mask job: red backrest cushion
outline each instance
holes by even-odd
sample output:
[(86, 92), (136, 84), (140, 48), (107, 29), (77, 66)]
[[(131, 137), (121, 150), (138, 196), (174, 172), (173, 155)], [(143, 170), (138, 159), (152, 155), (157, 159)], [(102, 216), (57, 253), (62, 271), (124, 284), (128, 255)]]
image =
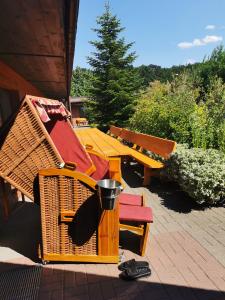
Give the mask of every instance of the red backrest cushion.
[(94, 154), (90, 153), (89, 154), (96, 168), (96, 171), (90, 176), (94, 179), (97, 180), (97, 181), (102, 179), (109, 178), (109, 161), (102, 158)]
[(78, 138), (73, 130), (67, 122), (62, 116), (58, 115), (51, 115), (51, 120), (44, 124), (52, 140), (60, 154), (62, 158), (65, 162), (68, 161), (73, 162), (77, 164), (76, 170), (82, 172), (87, 173), (88, 169), (90, 169), (93, 165), (89, 155), (81, 144)]

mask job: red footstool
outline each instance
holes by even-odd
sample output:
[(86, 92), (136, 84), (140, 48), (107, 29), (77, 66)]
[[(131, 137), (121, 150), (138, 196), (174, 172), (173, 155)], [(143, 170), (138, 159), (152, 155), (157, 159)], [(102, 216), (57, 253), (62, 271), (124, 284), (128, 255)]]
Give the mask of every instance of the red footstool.
[[(138, 195), (134, 195), (122, 193), (119, 198), (119, 211), (120, 229), (124, 229), (132, 231), (136, 233), (141, 236), (140, 251), (141, 256), (144, 256), (146, 248), (147, 241), (149, 233), (150, 225), (153, 221), (153, 216), (152, 209), (149, 207), (143, 206), (143, 197)], [(135, 226), (132, 224), (135, 223)]]

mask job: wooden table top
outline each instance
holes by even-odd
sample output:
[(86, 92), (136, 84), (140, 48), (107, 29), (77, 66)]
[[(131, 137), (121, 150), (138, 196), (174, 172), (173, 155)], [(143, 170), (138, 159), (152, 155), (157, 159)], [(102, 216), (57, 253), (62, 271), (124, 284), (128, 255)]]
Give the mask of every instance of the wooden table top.
[(115, 157), (129, 155), (130, 151), (129, 147), (126, 146), (120, 143), (119, 141), (112, 137), (104, 133), (96, 128), (85, 128), (81, 129), (75, 129), (75, 131), (81, 142), (84, 146), (87, 145), (91, 145), (95, 151), (106, 156), (111, 157)]

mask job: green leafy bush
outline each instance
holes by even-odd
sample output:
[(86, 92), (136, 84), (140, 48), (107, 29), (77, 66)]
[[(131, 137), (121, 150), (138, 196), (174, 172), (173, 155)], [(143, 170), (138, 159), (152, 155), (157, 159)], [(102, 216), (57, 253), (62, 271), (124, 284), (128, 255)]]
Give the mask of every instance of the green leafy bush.
[(207, 112), (207, 127), (208, 143), (207, 148), (214, 148), (219, 149), (225, 153), (225, 85), (220, 78), (215, 77), (211, 78), (206, 95), (206, 100), (205, 105)]
[(186, 143), (191, 147), (200, 147), (204, 149), (214, 148), (225, 152), (225, 85), (220, 78), (214, 77), (210, 80), (207, 91), (202, 91), (199, 81), (192, 74), (184, 73), (175, 77), (171, 83), (164, 84), (158, 81), (152, 82), (143, 94), (137, 103), (134, 114), (130, 119), (129, 127), (134, 130), (164, 138), (172, 139), (179, 143)]
[(189, 119), (191, 114), (194, 112), (197, 98), (199, 94), (198, 88), (195, 88), (187, 74), (182, 74), (171, 83), (164, 84), (157, 81), (151, 83), (149, 87), (142, 95), (139, 101), (138, 101), (134, 115), (130, 119), (130, 128), (131, 128), (144, 133), (174, 140), (184, 144), (186, 142), (191, 143), (191, 128)]
[(197, 202), (201, 204), (202, 203), (215, 204), (225, 202), (225, 155), (220, 151), (212, 149), (205, 150), (197, 148), (188, 149), (186, 145), (178, 145), (177, 151), (172, 154), (170, 158), (166, 163), (166, 167), (162, 174), (169, 179), (177, 182), (183, 191), (184, 191)]

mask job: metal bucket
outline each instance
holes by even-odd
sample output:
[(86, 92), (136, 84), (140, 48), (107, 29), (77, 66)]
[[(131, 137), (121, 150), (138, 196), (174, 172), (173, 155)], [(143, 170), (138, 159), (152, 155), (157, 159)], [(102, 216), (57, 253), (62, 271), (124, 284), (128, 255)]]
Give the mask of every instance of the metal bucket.
[(109, 179), (105, 179), (97, 182), (99, 198), (100, 198), (101, 206), (103, 210), (112, 210), (115, 208), (116, 204), (117, 197), (118, 197), (122, 190), (123, 189), (121, 183), (115, 180)]

